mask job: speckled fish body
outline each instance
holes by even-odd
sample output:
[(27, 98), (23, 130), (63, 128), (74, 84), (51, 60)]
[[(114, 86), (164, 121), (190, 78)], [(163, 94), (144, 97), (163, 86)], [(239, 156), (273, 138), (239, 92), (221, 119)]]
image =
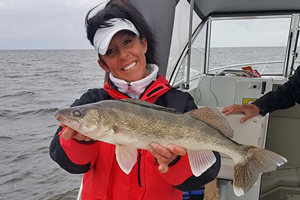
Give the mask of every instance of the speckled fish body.
[(184, 114), (179, 113), (172, 109), (167, 108), (151, 104), (138, 100), (107, 100), (96, 103), (61, 110), (56, 113), (56, 117), (60, 122), (82, 134), (93, 139), (109, 143), (116, 145), (116, 157), (120, 167), (125, 173), (129, 174), (136, 161), (137, 153), (137, 149), (146, 149), (150, 144), (154, 142), (166, 147), (170, 144), (174, 144), (185, 148), (187, 151), (192, 172), (195, 176), (199, 176), (215, 163), (216, 159), (212, 151), (217, 151), (229, 155), (233, 160), (235, 164), (234, 171), (234, 191), (237, 196), (241, 196), (251, 188), (257, 179), (260, 173), (274, 170), (279, 166), (285, 163), (286, 159), (277, 154), (265, 149), (240, 144), (230, 139), (234, 134), (228, 123), (220, 113), (219, 111), (213, 108), (203, 107)]

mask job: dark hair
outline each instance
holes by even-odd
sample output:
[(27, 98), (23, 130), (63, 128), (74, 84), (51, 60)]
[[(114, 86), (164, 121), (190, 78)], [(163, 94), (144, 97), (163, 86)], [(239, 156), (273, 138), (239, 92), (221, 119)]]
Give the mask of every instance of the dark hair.
[(150, 27), (141, 13), (127, 0), (110, 0), (104, 8), (91, 17), (89, 16), (93, 10), (97, 8), (97, 6), (93, 8), (87, 13), (85, 22), (87, 37), (91, 44), (93, 45), (94, 36), (98, 28), (102, 28), (107, 27), (112, 25), (106, 21), (114, 18), (126, 19), (131, 21), (139, 32), (141, 38), (144, 37), (147, 39), (147, 46), (148, 44), (146, 55), (145, 53), (147, 63), (158, 64), (156, 54), (155, 48), (156, 42), (154, 36)]

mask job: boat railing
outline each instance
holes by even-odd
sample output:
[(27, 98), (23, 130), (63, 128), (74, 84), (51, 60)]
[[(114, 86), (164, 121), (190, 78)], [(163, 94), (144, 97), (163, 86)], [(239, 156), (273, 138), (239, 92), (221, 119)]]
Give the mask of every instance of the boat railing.
[[(240, 68), (246, 66), (250, 66), (254, 69), (258, 70), (261, 75), (266, 76), (283, 76), (284, 71), (283, 69), (284, 61), (264, 61), (260, 62), (255, 62), (243, 63), (228, 65), (209, 69), (207, 74), (219, 75), (218, 71), (220, 72), (227, 69), (237, 68), (242, 69)], [(200, 75), (203, 75), (203, 73), (199, 71), (199, 70), (195, 68), (191, 68), (189, 82), (190, 80), (190, 83), (198, 79)], [(277, 70), (270, 73), (265, 74), (266, 69), (272, 65), (274, 66), (274, 64), (278, 64), (282, 65), (282, 68), (276, 67)], [(173, 85), (179, 87), (187, 81), (185, 75), (184, 78), (176, 81)], [(297, 66), (296, 64), (300, 65), (300, 61), (296, 60), (293, 66)], [(260, 65), (264, 65), (261, 67), (256, 67)], [(201, 49), (195, 48), (198, 50), (202, 51)], [(293, 71), (296, 71), (294, 70), (298, 67), (295, 67)], [(187, 66), (183, 67), (184, 68)]]
[[(210, 69), (208, 73), (210, 73), (214, 71), (221, 70), (229, 69), (238, 67), (249, 66), (254, 67), (252, 66), (260, 65), (264, 65), (260, 71), (258, 72), (262, 75), (264, 75), (264, 73), (267, 67), (272, 64), (284, 64), (284, 61), (265, 61), (261, 62), (258, 62), (244, 63), (229, 65), (218, 67)], [(279, 74), (277, 75), (281, 75), (283, 74)]]

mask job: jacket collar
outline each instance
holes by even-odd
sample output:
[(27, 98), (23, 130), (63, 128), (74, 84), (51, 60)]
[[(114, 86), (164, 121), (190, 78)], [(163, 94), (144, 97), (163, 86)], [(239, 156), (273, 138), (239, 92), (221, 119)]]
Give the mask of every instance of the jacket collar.
[(112, 75), (112, 73), (108, 74), (110, 79), (120, 92), (124, 93), (131, 97), (132, 98), (139, 98), (141, 94), (145, 91), (146, 87), (152, 82), (156, 80), (158, 73), (158, 66), (154, 64), (148, 64), (148, 66), (147, 66), (149, 70), (150, 71), (148, 76), (140, 80), (133, 82), (127, 82), (123, 80), (117, 78)]

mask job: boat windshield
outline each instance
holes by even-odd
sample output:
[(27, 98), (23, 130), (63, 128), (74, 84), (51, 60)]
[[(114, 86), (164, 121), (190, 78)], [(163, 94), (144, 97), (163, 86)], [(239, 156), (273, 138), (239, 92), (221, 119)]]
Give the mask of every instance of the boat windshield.
[[(190, 72), (187, 76), (188, 61), (188, 51), (186, 50), (174, 71), (171, 79), (175, 85), (181, 85), (187, 81), (186, 77), (189, 76), (190, 84), (202, 74), (208, 74), (215, 75), (225, 70), (242, 70), (242, 67), (250, 66), (254, 70), (255, 70), (263, 76), (277, 76), (286, 77), (291, 75), (297, 67), (300, 63), (300, 59), (298, 59), (298, 50), (299, 44), (296, 46), (298, 42), (300, 26), (299, 27), (300, 16), (292, 15), (279, 15), (275, 16), (256, 16), (234, 17), (211, 17), (200, 25), (193, 36), (192, 41), (190, 67)], [(298, 31), (290, 32), (295, 29)]]
[(235, 19), (226, 18), (224, 19), (216, 19), (211, 21), (211, 36), (209, 52), (208, 69), (208, 74), (215, 74), (224, 69), (232, 69), (241, 70), (241, 67), (250, 66), (258, 71), (261, 75), (283, 75), (284, 71), (284, 64), (288, 41), (289, 29), (292, 17), (272, 18), (257, 18)]

